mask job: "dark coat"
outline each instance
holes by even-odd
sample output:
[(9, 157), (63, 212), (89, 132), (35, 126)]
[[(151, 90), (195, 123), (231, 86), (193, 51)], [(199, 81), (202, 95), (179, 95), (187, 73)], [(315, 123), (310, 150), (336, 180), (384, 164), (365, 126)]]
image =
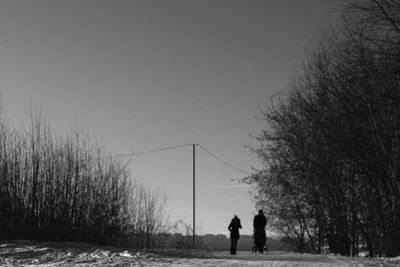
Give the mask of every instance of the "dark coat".
[(267, 221), (266, 217), (262, 214), (259, 214), (254, 217), (253, 225), (254, 229), (265, 229), (267, 222)]
[(262, 214), (259, 214), (255, 216), (253, 221), (254, 233), (254, 239), (255, 243), (257, 246), (262, 247), (264, 246), (266, 242), (266, 238), (265, 227), (266, 227), (267, 221), (266, 217)]
[(239, 229), (241, 229), (242, 228), (240, 220), (238, 217), (234, 217), (231, 221), (228, 227), (228, 229), (231, 233), (230, 234), (230, 238), (233, 239), (239, 239), (240, 235), (239, 234)]

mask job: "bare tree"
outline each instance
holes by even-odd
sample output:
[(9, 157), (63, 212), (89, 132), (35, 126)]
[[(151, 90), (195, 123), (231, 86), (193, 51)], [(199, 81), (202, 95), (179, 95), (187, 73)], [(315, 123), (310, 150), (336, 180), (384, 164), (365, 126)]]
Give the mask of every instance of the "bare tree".
[(368, 1), (352, 1), (344, 15), (341, 27), (324, 35), (316, 48), (309, 54), (303, 71), (289, 88), (288, 96), (275, 105), (262, 112), (262, 119), (270, 125), (257, 138), (261, 145), (253, 150), (265, 163), (266, 168), (260, 173), (244, 180), (256, 184), (258, 204), (264, 206), (273, 220), (273, 226), (286, 235), (298, 251), (310, 251), (320, 253), (326, 245), (333, 253), (356, 256), (360, 248), (367, 247), (370, 256), (380, 255), (395, 256), (400, 254), (400, 231), (397, 226), (400, 220), (398, 209), (400, 205), (399, 197), (400, 137), (399, 127), (400, 117), (400, 69), (399, 60), (400, 36), (398, 28), (400, 20), (400, 6), (398, 1), (372, 0)]

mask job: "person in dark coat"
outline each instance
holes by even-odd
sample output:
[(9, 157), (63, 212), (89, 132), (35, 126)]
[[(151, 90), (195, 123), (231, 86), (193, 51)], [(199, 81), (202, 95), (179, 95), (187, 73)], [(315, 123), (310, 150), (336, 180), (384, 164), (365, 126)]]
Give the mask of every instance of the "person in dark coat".
[(253, 223), (254, 231), (254, 238), (255, 246), (254, 250), (263, 253), (266, 242), (266, 234), (265, 229), (267, 222), (267, 220), (262, 210), (260, 209), (258, 213), (259, 214), (254, 217)]
[(242, 228), (240, 220), (235, 214), (234, 216), (230, 223), (228, 227), (228, 230), (230, 231), (231, 247), (230, 252), (233, 256), (234, 255), (236, 254), (237, 246), (238, 239), (240, 238), (239, 229), (241, 229)]

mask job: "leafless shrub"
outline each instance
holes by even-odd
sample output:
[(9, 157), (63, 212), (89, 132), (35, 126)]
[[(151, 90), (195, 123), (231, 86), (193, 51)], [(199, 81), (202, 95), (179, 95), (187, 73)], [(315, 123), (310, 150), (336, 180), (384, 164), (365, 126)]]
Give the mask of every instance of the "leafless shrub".
[(39, 115), (31, 115), (30, 125), (27, 129), (17, 130), (7, 125), (4, 121), (0, 121), (0, 239), (30, 239), (84, 241), (105, 244), (120, 244), (150, 247), (154, 245), (154, 235), (163, 230), (165, 221), (164, 202), (160, 202), (159, 195), (146, 189), (144, 185), (136, 182), (131, 178), (127, 169), (127, 165), (107, 155), (102, 148), (91, 144), (88, 138), (84, 139), (78, 134), (61, 138), (54, 138), (46, 121)]

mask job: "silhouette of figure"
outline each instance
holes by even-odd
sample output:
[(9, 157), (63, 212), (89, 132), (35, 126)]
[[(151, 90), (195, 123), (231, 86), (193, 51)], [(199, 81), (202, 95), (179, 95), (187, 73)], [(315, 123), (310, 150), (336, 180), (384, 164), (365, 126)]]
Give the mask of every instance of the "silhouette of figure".
[(255, 216), (253, 222), (254, 232), (253, 236), (254, 238), (255, 246), (253, 249), (254, 252), (258, 252), (263, 253), (266, 242), (266, 234), (265, 229), (267, 222), (267, 220), (262, 210), (261, 209), (258, 211), (258, 215)]
[(240, 229), (242, 228), (240, 220), (235, 214), (234, 216), (230, 223), (228, 227), (229, 232), (230, 230), (231, 247), (230, 251), (231, 255), (235, 255), (236, 253), (237, 246), (237, 242), (240, 237), (239, 232), (239, 227)]

